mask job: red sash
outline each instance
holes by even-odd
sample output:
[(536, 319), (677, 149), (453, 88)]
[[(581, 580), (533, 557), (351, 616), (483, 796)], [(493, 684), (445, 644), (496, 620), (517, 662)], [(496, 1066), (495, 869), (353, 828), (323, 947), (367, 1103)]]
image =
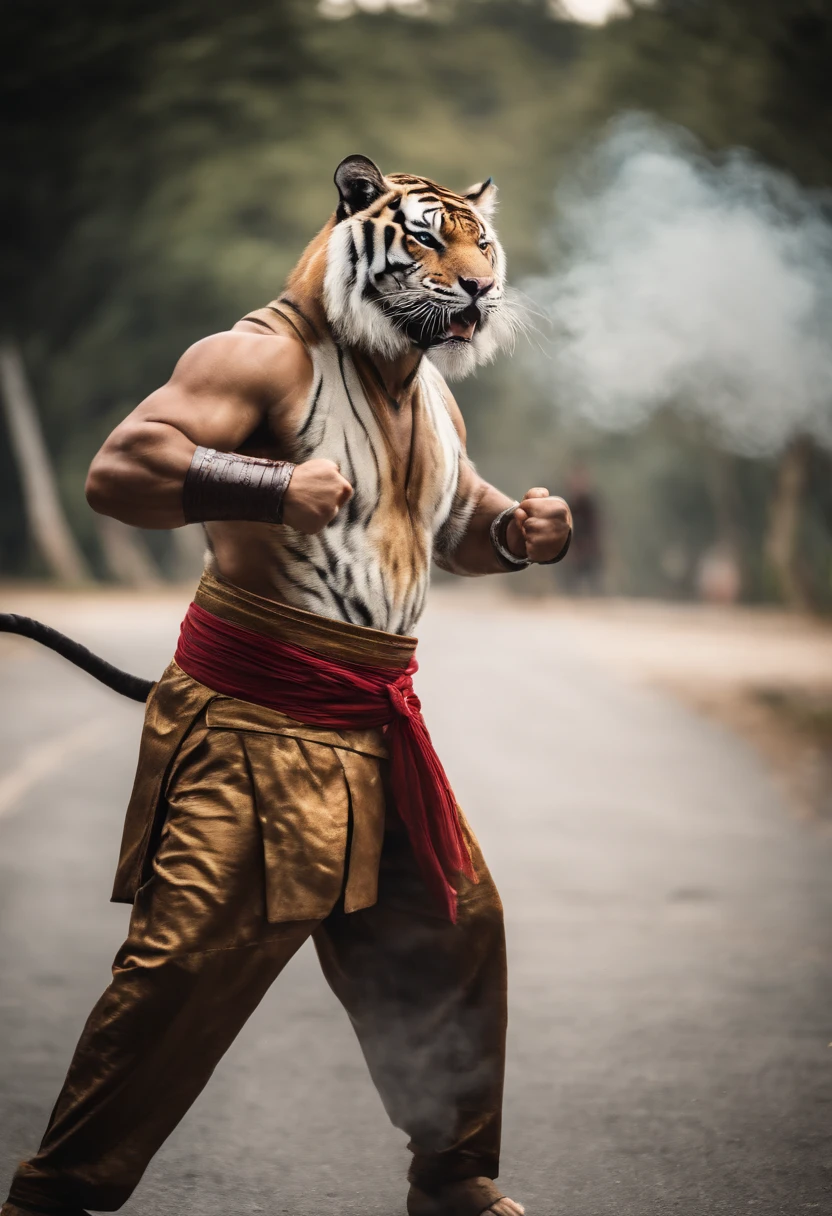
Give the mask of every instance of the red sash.
[(303, 723), (339, 730), (385, 727), (390, 749), (392, 791), (424, 881), (451, 919), (456, 920), (456, 892), (449, 879), (460, 872), (477, 881), (460, 825), (456, 800), (426, 728), (411, 679), (418, 666), (414, 656), (404, 671), (333, 660), (303, 647), (284, 642), (238, 626), (192, 603), (182, 624), (175, 660), (180, 668), (198, 682), (218, 692), (279, 711)]

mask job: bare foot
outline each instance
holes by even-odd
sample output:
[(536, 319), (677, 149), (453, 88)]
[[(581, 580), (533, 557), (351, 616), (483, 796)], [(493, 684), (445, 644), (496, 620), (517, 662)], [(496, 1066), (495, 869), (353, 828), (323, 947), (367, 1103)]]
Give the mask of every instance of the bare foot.
[(487, 1211), (496, 1215), (494, 1216), (524, 1216), (525, 1210), (523, 1206), (508, 1197), (504, 1197), (493, 1204)]
[(467, 1179), (447, 1185), (437, 1192), (426, 1193), (412, 1184), (408, 1195), (407, 1206), (408, 1216), (444, 1216), (447, 1212), (462, 1213), (478, 1213), (482, 1216), (524, 1216), (524, 1207), (508, 1197), (499, 1197), (499, 1191), (491, 1179), (483, 1177)]

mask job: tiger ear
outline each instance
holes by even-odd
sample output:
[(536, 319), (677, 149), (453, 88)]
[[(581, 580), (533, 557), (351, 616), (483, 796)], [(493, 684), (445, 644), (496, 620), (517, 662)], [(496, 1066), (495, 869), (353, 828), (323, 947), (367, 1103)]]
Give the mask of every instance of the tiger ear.
[(361, 155), (351, 155), (343, 160), (336, 169), (334, 180), (338, 190), (340, 199), (336, 217), (338, 222), (368, 207), (388, 189), (380, 170), (369, 158)]
[(471, 186), (464, 194), (465, 199), (478, 209), (485, 218), (490, 219), (496, 210), (497, 202), (497, 188), (490, 175), (486, 180)]

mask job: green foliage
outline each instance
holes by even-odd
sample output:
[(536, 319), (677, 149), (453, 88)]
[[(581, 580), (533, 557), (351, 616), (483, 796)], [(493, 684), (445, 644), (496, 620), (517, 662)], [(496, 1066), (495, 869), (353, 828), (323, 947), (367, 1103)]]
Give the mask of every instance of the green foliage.
[[(81, 488), (87, 463), (112, 424), (167, 376), (183, 348), (275, 296), (288, 269), (333, 208), (332, 172), (343, 155), (361, 150), (388, 169), (416, 170), (458, 187), (493, 173), (502, 190), (501, 228), (515, 279), (539, 269), (542, 234), (550, 218), (553, 185), (567, 160), (611, 115), (634, 105), (684, 123), (714, 147), (743, 143), (815, 185), (829, 181), (830, 82), (828, 5), (737, 0), (667, 3), (596, 31), (553, 20), (543, 0), (447, 0), (419, 19), (387, 12), (326, 21), (309, 0), (176, 0), (130, 5), (99, 0), (32, 0), (6, 10), (0, 49), (0, 83), (7, 120), (1, 132), (2, 327), (21, 341), (73, 525), (91, 553), (96, 543)], [(521, 356), (460, 387), (474, 454), (488, 474), (514, 492), (566, 470), (570, 452), (584, 452), (597, 469), (615, 521), (616, 586), (633, 592), (674, 590), (660, 556), (673, 543), (699, 553), (715, 531), (706, 442), (661, 419), (637, 437), (575, 436), (548, 412)], [(4, 443), (0, 458), (3, 502), (0, 565), (5, 572), (32, 571), (22, 529), (19, 487)], [(761, 527), (757, 518), (743, 533), (750, 553), (759, 551)], [(763, 491), (739, 511), (761, 512), (768, 473), (762, 469)]]

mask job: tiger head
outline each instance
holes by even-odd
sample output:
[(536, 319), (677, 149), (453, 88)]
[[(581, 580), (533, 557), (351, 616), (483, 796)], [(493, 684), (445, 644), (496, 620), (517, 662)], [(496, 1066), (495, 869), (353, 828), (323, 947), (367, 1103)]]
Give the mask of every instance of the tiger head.
[(334, 175), (340, 201), (329, 232), (322, 299), (330, 325), (342, 343), (393, 358), (411, 347), (422, 348), (446, 375), (459, 378), (491, 359), (498, 350), (511, 344), (519, 321), (505, 293), (505, 255), (490, 222), (496, 202), (496, 190), (490, 178), (459, 195), (425, 178), (404, 174), (383, 175), (373, 161), (355, 154), (342, 161)]

